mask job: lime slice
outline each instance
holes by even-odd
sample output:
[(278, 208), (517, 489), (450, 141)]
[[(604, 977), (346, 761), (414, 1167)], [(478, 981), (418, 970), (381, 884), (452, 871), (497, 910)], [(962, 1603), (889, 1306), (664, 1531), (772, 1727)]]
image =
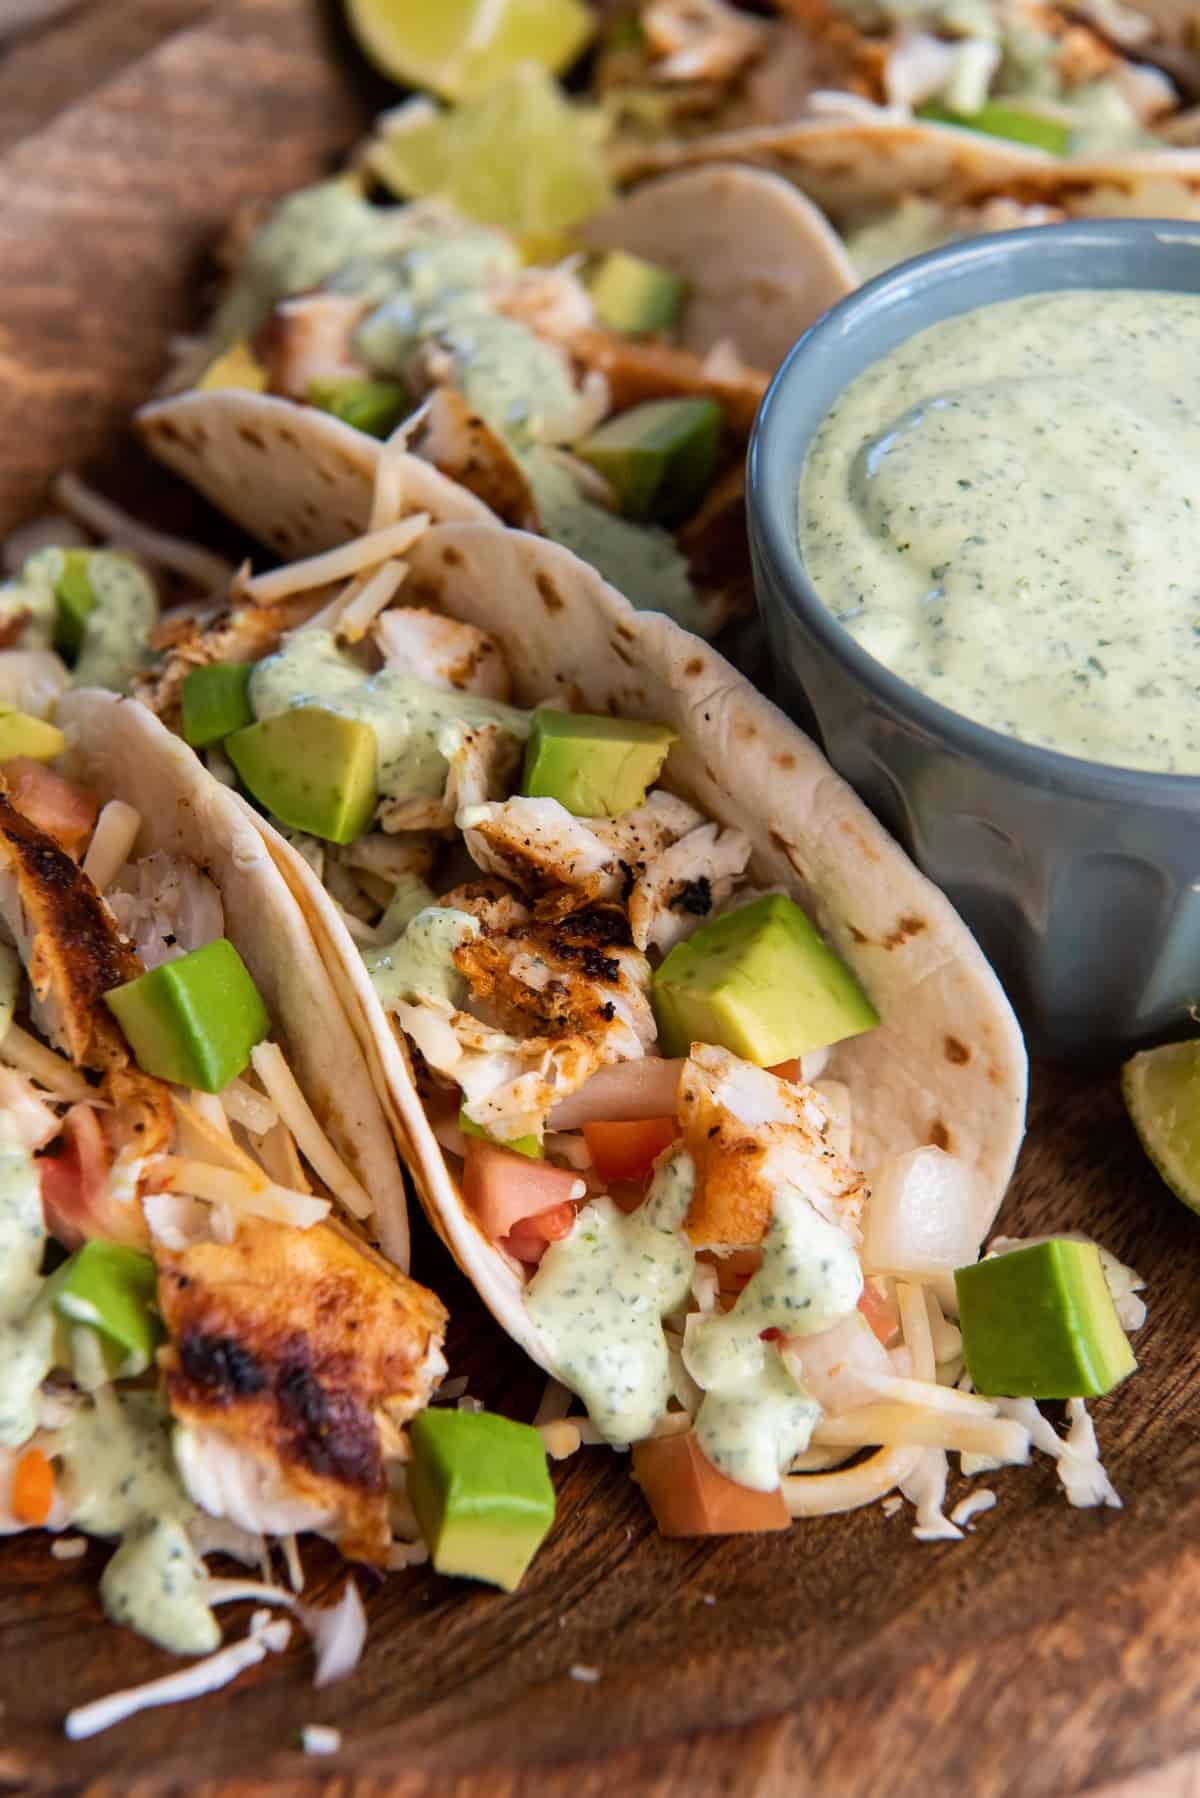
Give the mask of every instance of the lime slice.
[(1187, 1041), (1142, 1052), (1125, 1063), (1122, 1073), (1122, 1088), (1126, 1107), (1148, 1157), (1172, 1192), (1189, 1207), (1200, 1212), (1200, 1041)]
[(476, 222), (503, 228), (522, 240), (552, 238), (605, 204), (612, 194), (601, 153), (605, 126), (594, 109), (570, 104), (551, 78), (527, 64), (483, 98), (441, 111), (419, 99), (391, 114), (366, 156), (373, 173), (398, 197), (440, 198)]
[(451, 101), (476, 97), (502, 82), (518, 65), (530, 62), (556, 75), (570, 66), (593, 36), (595, 20), (583, 0), (346, 0), (347, 20), (365, 54), (385, 74), (401, 84), (428, 89)]

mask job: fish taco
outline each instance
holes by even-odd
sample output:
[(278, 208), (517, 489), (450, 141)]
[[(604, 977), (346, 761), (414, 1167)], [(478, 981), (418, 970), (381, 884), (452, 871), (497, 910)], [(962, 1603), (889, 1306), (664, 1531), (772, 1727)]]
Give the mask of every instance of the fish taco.
[[(340, 182), (293, 196), (262, 224), (244, 252), (232, 291), (196, 357), (191, 388), (143, 408), (139, 427), (150, 449), (255, 535), (289, 557), (333, 547), (366, 530), (382, 439), (409, 448), (420, 463), (405, 475), (412, 506), (441, 521), (494, 518), (567, 544), (637, 604), (664, 610), (707, 635), (749, 602), (745, 579), (733, 580), (718, 551), (733, 522), (740, 530), (745, 442), (770, 375), (793, 340), (855, 281), (841, 245), (814, 207), (783, 180), (745, 167), (692, 170), (593, 213), (552, 266), (530, 266), (512, 236), (429, 202), (382, 207)], [(737, 262), (721, 251), (736, 229)]]
[[(331, 598), (327, 556), (258, 579), (315, 583), (312, 617), (246, 672), (241, 724), (220, 750), (264, 813), (263, 838), (308, 919), (348, 1008), (359, 1008), (409, 1145), (415, 1178), (434, 1224), (503, 1327), (561, 1386), (587, 1407), (571, 1438), (635, 1445), (635, 1463), (665, 1530), (779, 1527), (789, 1515), (865, 1503), (908, 1477), (944, 1426), (893, 1408), (841, 1421), (847, 1391), (888, 1393), (896, 1346), (936, 1412), (935, 1358), (954, 1358), (951, 1269), (976, 1257), (1009, 1178), (1023, 1129), (1026, 1063), (1020, 1032), (994, 975), (949, 903), (921, 876), (805, 737), (709, 647), (664, 616), (638, 612), (566, 548), (495, 524), (415, 522), (399, 585), (363, 620), (364, 571)], [(998, 1457), (1024, 1458), (1029, 1440), (985, 1399), (968, 1401)], [(853, 1453), (848, 1442), (880, 1451), (863, 1465), (814, 1476)], [(316, 804), (306, 774), (315, 755), (326, 773)], [(678, 1477), (700, 1506), (670, 1507)]]
[[(0, 1530), (78, 1531), (118, 1544), (100, 1580), (107, 1614), (176, 1653), (209, 1653), (222, 1639), (212, 1605), (251, 1594), (280, 1602), (260, 1573), (276, 1543), (295, 1561), (294, 1534), (311, 1529), (333, 1540), (348, 1557), (387, 1567), (397, 1555), (391, 1482), (406, 1453), (404, 1427), (428, 1402), (445, 1370), (442, 1304), (409, 1278), (404, 1183), (361, 1020), (345, 1011), (301, 913), (271, 858), (251, 812), (139, 703), (84, 688), (58, 697), (56, 722), (7, 709), (0, 775), (0, 1329), (4, 1398), (0, 1419)], [(259, 1582), (210, 1580), (203, 1556), (218, 1549), (248, 1563)]]

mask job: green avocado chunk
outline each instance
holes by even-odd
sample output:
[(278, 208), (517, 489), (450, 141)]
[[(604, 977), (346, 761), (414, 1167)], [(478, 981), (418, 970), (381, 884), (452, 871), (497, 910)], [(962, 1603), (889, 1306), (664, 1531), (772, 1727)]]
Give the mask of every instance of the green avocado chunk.
[(468, 1116), (464, 1108), (460, 1108), (459, 1127), (464, 1135), (477, 1138), (532, 1159), (545, 1159), (545, 1148), (537, 1135), (529, 1134), (507, 1140), (494, 1137)]
[(408, 1495), (434, 1565), (440, 1573), (481, 1580), (514, 1591), (555, 1520), (555, 1496), (540, 1435), (532, 1427), (493, 1414), (437, 1407), (424, 1410), (408, 1427), (412, 1451), (407, 1484)]
[(56, 1312), (71, 1323), (91, 1326), (116, 1353), (128, 1378), (147, 1369), (165, 1332), (156, 1310), (157, 1278), (154, 1262), (148, 1255), (118, 1242), (95, 1238), (87, 1241), (53, 1274), (48, 1292)]
[(88, 566), (92, 551), (76, 548), (62, 551), (63, 566), (54, 587), (57, 607), (55, 646), (68, 660), (73, 660), (81, 649), (84, 625), (97, 602), (88, 574)]
[(1034, 147), (1056, 155), (1064, 155), (1070, 146), (1071, 128), (1067, 123), (998, 102), (987, 102), (978, 111), (968, 114), (959, 113), (934, 100), (917, 107), (916, 116), (931, 122), (947, 124)]
[(1136, 1369), (1137, 1363), (1114, 1306), (1097, 1246), (1068, 1239), (1055, 1239), (955, 1270), (965, 1362), (976, 1391), (989, 1396), (1058, 1399), (1104, 1395)]
[(311, 405), (334, 416), (354, 428), (381, 439), (387, 437), (413, 409), (413, 400), (407, 388), (398, 382), (352, 377), (311, 379), (306, 394)]
[(225, 749), (251, 796), (288, 827), (337, 844), (351, 843), (367, 829), (376, 807), (378, 750), (375, 734), (368, 724), (313, 705), (292, 708), (234, 733), (225, 740)]
[(208, 1092), (219, 1092), (247, 1066), (252, 1048), (269, 1035), (270, 1021), (260, 995), (236, 948), (222, 937), (186, 955), (166, 963), (104, 994), (105, 1002), (118, 1020), (141, 1070), (162, 1079)]
[(677, 734), (665, 725), (537, 708), (534, 712), (524, 760), (522, 791), (525, 796), (557, 799), (573, 815), (585, 817), (617, 816), (640, 805), (659, 774)]
[(12, 707), (0, 705), (0, 763), (18, 756), (48, 762), (66, 749), (66, 739), (62, 731), (52, 724)]
[(254, 723), (254, 714), (249, 700), (248, 687), (253, 665), (249, 663), (231, 662), (198, 667), (190, 671), (183, 681), (181, 691), (182, 731), (186, 742), (195, 748), (206, 747)]
[(695, 511), (710, 484), (718, 456), (722, 419), (717, 401), (707, 397), (655, 400), (635, 407), (606, 421), (591, 435), (575, 445), (575, 454), (602, 474), (614, 488), (621, 512), (629, 518), (653, 521), (672, 528)]
[(687, 283), (673, 272), (624, 251), (618, 250), (605, 255), (588, 279), (587, 284), (596, 314), (601, 323), (612, 330), (626, 334), (652, 333), (668, 329), (680, 316), (687, 294)]
[(661, 1053), (667, 1057), (687, 1056), (693, 1041), (716, 1045), (758, 1065), (767, 1067), (877, 1027), (880, 1017), (849, 969), (821, 938), (803, 911), (784, 895), (766, 895), (704, 926), (673, 948), (652, 977), (652, 1001), (659, 1028)]

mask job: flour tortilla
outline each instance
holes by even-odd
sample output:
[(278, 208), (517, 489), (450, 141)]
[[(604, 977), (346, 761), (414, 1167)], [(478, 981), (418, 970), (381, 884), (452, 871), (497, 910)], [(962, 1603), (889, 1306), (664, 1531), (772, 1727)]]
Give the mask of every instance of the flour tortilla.
[(143, 819), (135, 848), (139, 856), (161, 851), (188, 858), (209, 874), (221, 895), (227, 935), (245, 962), (270, 1014), (273, 1033), (318, 1121), (376, 1206), (368, 1227), (393, 1263), (408, 1271), (409, 1235), (404, 1179), (378, 1083), (372, 1043), (358, 1011), (344, 1009), (307, 924), (270, 854), (260, 819), (243, 800), (212, 777), (192, 751), (137, 702), (94, 689), (67, 692), (58, 702), (56, 719), (68, 735), (75, 772), (104, 802), (117, 797), (135, 806)]
[[(922, 876), (805, 735), (708, 646), (659, 613), (636, 612), (588, 566), (557, 545), (520, 532), (470, 524), (434, 527), (416, 545), (404, 591), (406, 603), (436, 607), (495, 636), (512, 668), (517, 702), (528, 706), (557, 694), (574, 707), (670, 724), (681, 736), (667, 763), (665, 782), (714, 818), (747, 832), (754, 846), (751, 874), (761, 885), (781, 885), (805, 908), (860, 979), (883, 1016), (879, 1029), (836, 1048), (828, 1072), (850, 1084), (854, 1098), (854, 1157), (869, 1176), (889, 1157), (932, 1142), (964, 1160), (978, 1174), (980, 1240), (1000, 1204), (1023, 1133), (1027, 1064), (1019, 1027), (998, 981), (969, 932), (943, 895)], [(524, 1308), (519, 1268), (478, 1230), (429, 1125), (413, 1082), (406, 1049), (377, 1001), (358, 951), (319, 881), (287, 843), (271, 835), (270, 851), (306, 914), (347, 1007), (357, 1006), (373, 1040), (424, 1205), (437, 1229), (502, 1326), (550, 1373), (554, 1357)]]
[[(956, 127), (894, 117), (881, 110), (879, 117), (818, 117), (701, 136), (629, 145), (618, 155), (616, 173), (623, 182), (705, 164), (738, 162), (778, 173), (797, 186), (836, 221), (861, 210), (915, 196), (958, 207), (1003, 197), (1027, 204), (1061, 205), (1074, 215), (1086, 214), (1088, 196), (1101, 189), (1131, 197), (1136, 214), (1145, 215), (1136, 195), (1142, 187), (1161, 196), (1167, 217), (1200, 217), (1200, 152), (1188, 149), (1146, 150), (1104, 160), (1072, 159)], [(1120, 207), (1101, 208), (1121, 216)]]
[(731, 163), (687, 170), (645, 183), (582, 226), (580, 238), (593, 249), (624, 249), (685, 277), (690, 288), (680, 330), (683, 346), (702, 354), (722, 340), (732, 342), (744, 364), (773, 373), (799, 336), (827, 309), (857, 286), (857, 277), (840, 240), (812, 203), (777, 175)]

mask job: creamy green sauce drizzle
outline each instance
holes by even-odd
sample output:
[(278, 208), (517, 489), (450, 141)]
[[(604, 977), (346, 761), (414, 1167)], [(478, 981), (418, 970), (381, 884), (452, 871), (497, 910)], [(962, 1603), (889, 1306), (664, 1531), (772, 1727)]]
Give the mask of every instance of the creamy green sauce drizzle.
[(55, 1332), (52, 1312), (37, 1304), (43, 1285), (40, 1269), (46, 1240), (39, 1177), (33, 1156), (24, 1148), (3, 1139), (3, 1115), (0, 1115), (0, 1446), (20, 1447), (38, 1427), (40, 1387), (53, 1365)]
[(179, 1479), (172, 1452), (170, 1417), (155, 1393), (136, 1391), (109, 1395), (104, 1402), (79, 1410), (59, 1435), (56, 1446), (78, 1500), (72, 1522), (85, 1533), (121, 1541), (102, 1578), (100, 1591), (107, 1615), (177, 1653), (209, 1653), (220, 1643), (220, 1629), (204, 1597), (206, 1575), (186, 1536), (186, 1526), (195, 1510)]
[(422, 998), (439, 999), (461, 1010), (469, 993), (466, 981), (453, 964), (453, 951), (478, 935), (481, 927), (474, 917), (453, 907), (433, 907), (417, 912), (408, 922), (401, 936), (383, 948), (364, 950), (364, 959), (378, 998), (385, 1009), (393, 1009), (398, 1003), (412, 1003)]
[(938, 701), (986, 725), (1039, 745), (1102, 762), (1166, 772), (1200, 772), (1200, 514), (1192, 473), (1200, 441), (1200, 298), (1192, 294), (1116, 291), (1063, 293), (1011, 301), (940, 322), (889, 353), (852, 381), (817, 433), (801, 475), (798, 526), (804, 563), (826, 604), (871, 655)]
[(657, 1169), (644, 1205), (624, 1216), (610, 1199), (600, 1197), (581, 1208), (569, 1236), (549, 1246), (523, 1297), (531, 1316), (552, 1345), (557, 1375), (583, 1400), (592, 1419), (607, 1441), (623, 1445), (649, 1435), (657, 1419), (666, 1411), (669, 1394), (669, 1363), (661, 1319), (687, 1300), (695, 1254), (680, 1231), (695, 1187), (695, 1164), (683, 1151)]
[(523, 741), (530, 731), (528, 715), (516, 708), (466, 693), (451, 692), (393, 668), (369, 675), (339, 649), (331, 632), (307, 627), (294, 632), (280, 651), (259, 663), (250, 679), (249, 696), (256, 719), (271, 717), (297, 706), (314, 705), (370, 725), (378, 746), (378, 785), (382, 797), (396, 799), (437, 798), (444, 790), (449, 764), (439, 741), (448, 727), (472, 727), (493, 722)]
[[(71, 676), (74, 686), (101, 686), (117, 692), (126, 692), (135, 674), (147, 664), (149, 635), (158, 617), (157, 596), (152, 582), (136, 562), (123, 553), (98, 550), (88, 553), (87, 576), (96, 602), (83, 623), (79, 650)], [(51, 649), (55, 640), (58, 605), (55, 589), (64, 569), (63, 551), (52, 546), (27, 558), (16, 580), (0, 587), (0, 623), (27, 614), (19, 647)]]
[(772, 1327), (786, 1336), (815, 1334), (853, 1312), (864, 1286), (857, 1254), (843, 1232), (820, 1216), (800, 1194), (782, 1187), (774, 1196), (772, 1216), (763, 1244), (762, 1263), (730, 1311), (689, 1318), (684, 1347), (684, 1365), (705, 1393), (695, 1419), (697, 1438), (705, 1456), (728, 1477), (757, 1490), (773, 1490), (792, 1459), (807, 1446), (821, 1407), (796, 1383), (772, 1341), (762, 1341), (761, 1332)]

